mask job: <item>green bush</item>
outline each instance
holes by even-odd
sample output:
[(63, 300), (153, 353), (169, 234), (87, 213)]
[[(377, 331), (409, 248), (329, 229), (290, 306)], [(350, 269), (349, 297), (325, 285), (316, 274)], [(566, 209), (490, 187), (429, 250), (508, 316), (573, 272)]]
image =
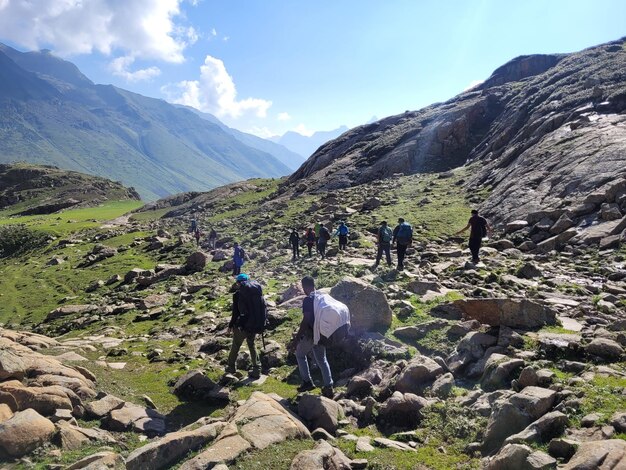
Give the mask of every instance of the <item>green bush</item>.
[(48, 236), (44, 233), (31, 230), (21, 223), (17, 225), (9, 225), (0, 227), (0, 258), (4, 258), (21, 254), (42, 246), (46, 244), (48, 240)]

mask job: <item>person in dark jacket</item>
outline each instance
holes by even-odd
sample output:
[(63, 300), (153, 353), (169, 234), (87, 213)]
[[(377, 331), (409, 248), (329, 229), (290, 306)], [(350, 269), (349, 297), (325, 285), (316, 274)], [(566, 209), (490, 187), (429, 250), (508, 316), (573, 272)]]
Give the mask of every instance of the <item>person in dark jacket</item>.
[(236, 242), (234, 243), (233, 262), (233, 275), (236, 276), (241, 273), (241, 268), (245, 261), (245, 252), (241, 246)]
[(404, 270), (404, 260), (406, 252), (412, 241), (412, 227), (402, 218), (398, 218), (398, 225), (394, 229), (392, 235), (392, 244), (396, 243), (397, 249), (397, 270)]
[(476, 263), (480, 262), (479, 253), (482, 243), (482, 239), (485, 237), (490, 236), (492, 228), (486, 219), (479, 215), (478, 210), (471, 210), (471, 216), (466, 226), (462, 229), (455, 233), (455, 235), (465, 232), (468, 228), (470, 229), (469, 246), (472, 256), (472, 262)]
[(292, 249), (293, 257), (292, 259), (294, 260), (300, 256), (299, 247), (300, 237), (296, 229), (294, 228), (293, 228), (289, 238), (289, 242)]
[(228, 364), (226, 370), (227, 375), (236, 373), (236, 362), (239, 351), (245, 339), (249, 349), (252, 366), (252, 371), (248, 374), (252, 378), (260, 378), (260, 367), (257, 352), (255, 346), (255, 341), (256, 333), (251, 330), (251, 312), (249, 312), (250, 306), (241, 296), (240, 290), (243, 284), (250, 282), (250, 277), (246, 274), (242, 273), (237, 276), (235, 282), (231, 288), (233, 295), (233, 302), (231, 319), (228, 328), (228, 334), (233, 334), (233, 340), (228, 358)]
[(331, 235), (329, 229), (323, 224), (321, 224), (320, 229), (319, 237), (317, 241), (317, 247), (322, 259), (325, 259), (326, 253), (327, 242), (331, 239)]
[(388, 267), (392, 264), (390, 251), (391, 245), (391, 241), (393, 238), (393, 234), (392, 230), (388, 227), (387, 221), (382, 221), (380, 226), (377, 232), (377, 244), (378, 248), (377, 255), (374, 267), (378, 266), (382, 257), (383, 253), (385, 254)]
[(308, 252), (308, 256), (311, 257), (312, 255), (312, 249), (316, 244), (316, 236), (314, 231), (313, 228), (308, 228), (305, 234), (305, 238), (307, 246)]

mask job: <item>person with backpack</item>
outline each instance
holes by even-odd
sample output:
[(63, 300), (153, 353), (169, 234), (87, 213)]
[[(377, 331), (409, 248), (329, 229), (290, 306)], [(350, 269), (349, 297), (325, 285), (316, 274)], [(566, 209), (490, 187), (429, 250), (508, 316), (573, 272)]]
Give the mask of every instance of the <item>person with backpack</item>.
[(376, 268), (379, 264), (383, 254), (384, 253), (386, 257), (387, 265), (391, 266), (392, 262), (390, 253), (391, 243), (393, 236), (392, 230), (388, 226), (386, 221), (382, 221), (380, 226), (377, 232), (377, 242), (378, 250), (376, 259), (375, 263), (373, 267)]
[(197, 229), (197, 222), (195, 216), (193, 216), (189, 230), (189, 233), (195, 233), (195, 232)]
[(337, 236), (338, 234), (339, 240), (339, 250), (344, 251), (347, 247), (347, 245), (349, 230), (348, 226), (346, 225), (344, 221), (340, 221), (339, 226), (333, 236)]
[(300, 237), (296, 229), (294, 228), (293, 228), (289, 238), (289, 242), (292, 249), (293, 254), (293, 258), (292, 259), (294, 260), (300, 256), (299, 247)]
[(319, 235), (317, 242), (317, 247), (322, 259), (325, 259), (325, 255), (327, 243), (331, 238), (330, 231), (326, 228), (324, 224), (320, 224)]
[(308, 256), (311, 257), (312, 255), (312, 249), (316, 244), (316, 237), (313, 228), (308, 228), (304, 236), (306, 243), (308, 251)]
[(236, 242), (234, 243), (233, 262), (233, 275), (236, 276), (241, 273), (241, 268), (245, 261), (245, 252), (241, 246)]
[(326, 294), (318, 293), (315, 289), (315, 282), (312, 277), (307, 276), (302, 279), (301, 283), (306, 296), (302, 305), (303, 318), (294, 339), (295, 343), (295, 353), (302, 382), (298, 388), (299, 392), (314, 390), (315, 386), (311, 377), (307, 356), (312, 351), (316, 362), (322, 374), (323, 382), (322, 395), (328, 398), (333, 398), (334, 394), (332, 374), (326, 356), (326, 346), (338, 343), (347, 336), (350, 325), (350, 315), (346, 306)]
[(480, 262), (479, 253), (482, 243), (482, 239), (489, 236), (492, 230), (490, 225), (484, 217), (480, 216), (478, 210), (475, 209), (471, 211), (471, 216), (466, 226), (462, 229), (455, 233), (455, 235), (461, 234), (470, 228), (469, 247), (472, 257), (472, 262), (475, 264)]
[(398, 218), (398, 225), (394, 229), (392, 235), (392, 244), (396, 243), (398, 260), (397, 267), (398, 270), (404, 270), (404, 260), (407, 248), (412, 244), (412, 228), (410, 224), (406, 222), (403, 218)]
[(194, 231), (194, 236), (196, 240), (196, 245), (198, 248), (200, 241), (200, 239), (202, 235), (202, 233), (199, 228), (197, 225)]
[(258, 282), (250, 280), (247, 274), (242, 273), (238, 275), (231, 289), (233, 296), (232, 316), (228, 328), (228, 334), (233, 334), (233, 340), (228, 358), (228, 364), (226, 370), (226, 374), (234, 374), (236, 370), (236, 361), (241, 346), (245, 339), (249, 349), (252, 368), (249, 377), (256, 379), (260, 377), (261, 369), (254, 341), (256, 334), (262, 334), (264, 330), (267, 316), (267, 310), (262, 288)]
[(216, 232), (214, 228), (211, 228), (208, 238), (209, 246), (210, 249), (215, 249), (216, 247), (217, 232)]

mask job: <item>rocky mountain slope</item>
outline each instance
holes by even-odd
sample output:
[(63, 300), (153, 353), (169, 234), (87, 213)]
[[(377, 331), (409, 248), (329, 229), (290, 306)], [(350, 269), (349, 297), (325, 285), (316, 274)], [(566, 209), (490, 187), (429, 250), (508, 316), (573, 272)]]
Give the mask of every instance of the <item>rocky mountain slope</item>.
[(12, 165), (0, 164), (0, 210), (19, 207), (18, 215), (41, 214), (47, 214), (71, 207), (96, 206), (106, 201), (139, 200), (139, 196), (135, 190), (126, 188), (120, 184), (101, 178), (63, 170), (53, 167), (48, 167), (25, 164), (18, 164)]
[(93, 84), (72, 64), (54, 57), (47, 51), (22, 53), (2, 44), (0, 50), (0, 162), (7, 163), (18, 161), (51, 165), (106, 177), (136, 188), (143, 198), (149, 200), (184, 191), (205, 190), (230, 182), (257, 176), (270, 177), (288, 175), (292, 170), (266, 152), (246, 145), (222, 129), (188, 110), (175, 107), (163, 101), (145, 97), (111, 86)]
[[(468, 166), (449, 173), (404, 176), (316, 194), (289, 194), (274, 180), (252, 180), (211, 191), (160, 201), (118, 223), (84, 227), (62, 223), (63, 234), (25, 256), (0, 260), (1, 321), (0, 338), (0, 451), (7, 469), (67, 465), (71, 468), (170, 468), (307, 469), (311, 468), (442, 469), (593, 468), (599, 460), (612, 470), (624, 465), (626, 425), (625, 313), (626, 301), (626, 247), (599, 250), (593, 243), (533, 254), (514, 248), (514, 237), (498, 235), (483, 250), (483, 263), (472, 265), (461, 239), (448, 236), (466, 223), (469, 208), (489, 193), (464, 192), (463, 185), (476, 169)], [(354, 328), (348, 341), (328, 354), (335, 381), (335, 396), (328, 400), (315, 391), (298, 395), (299, 373), (287, 344), (300, 321), (302, 296), (298, 281), (304, 275), (313, 275), (318, 285), (349, 306)], [(269, 308), (269, 324), (262, 347), (263, 376), (258, 380), (244, 379), (250, 356), (243, 347), (236, 362), (244, 375), (222, 378), (230, 341), (227, 329), (230, 316), (231, 250), (237, 240), (248, 252), (244, 270), (262, 283)], [(375, 229), (382, 218), (391, 221), (405, 215), (416, 231), (404, 271), (373, 266)], [(293, 260), (286, 241), (291, 228), (303, 229), (319, 220), (336, 227), (343, 219), (351, 229), (347, 251), (340, 253), (333, 238), (326, 260), (304, 256)], [(205, 233), (212, 226), (218, 231), (217, 249), (210, 250), (203, 239), (198, 248), (187, 231), (193, 216)], [(65, 214), (80, 223), (77, 210)]]
[[(319, 149), (302, 167), (289, 178), (289, 183), (303, 190), (329, 190), (386, 178), (396, 173), (408, 174), (448, 170), (476, 160), (481, 163), (468, 182), (470, 188), (490, 188), (492, 192), (481, 208), (495, 222), (508, 222), (547, 210), (553, 223), (563, 214), (593, 219), (603, 203), (612, 204), (626, 183), (626, 47), (623, 39), (570, 54), (522, 56), (501, 67), (484, 83), (447, 101), (353, 129)], [(535, 214), (529, 219), (543, 218)]]

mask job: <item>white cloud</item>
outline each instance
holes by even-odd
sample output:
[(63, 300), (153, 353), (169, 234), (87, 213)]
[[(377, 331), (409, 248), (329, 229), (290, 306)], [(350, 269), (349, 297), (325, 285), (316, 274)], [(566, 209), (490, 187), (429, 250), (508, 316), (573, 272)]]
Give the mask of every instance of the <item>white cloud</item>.
[(468, 91), (484, 82), (484, 80), (474, 80), (470, 82), (470, 83), (467, 87), (463, 89), (463, 93), (464, 92)]
[(180, 7), (183, 0), (62, 0), (46, 1), (0, 0), (0, 30), (4, 38), (32, 49), (44, 47), (53, 49), (56, 54), (63, 56), (91, 53), (97, 51), (107, 55), (113, 55), (121, 51), (124, 56), (146, 59), (155, 59), (173, 63), (184, 62), (184, 48), (198, 40), (198, 35), (192, 27), (186, 27), (176, 21), (182, 17)]
[(258, 98), (248, 98), (238, 101), (236, 88), (233, 79), (228, 73), (222, 60), (207, 55), (204, 63), (200, 68), (200, 80), (189, 80), (165, 87), (161, 89), (169, 101), (179, 104), (191, 106), (202, 111), (211, 113), (220, 117), (229, 116), (236, 119), (245, 113), (252, 112), (258, 117), (266, 117), (267, 111), (272, 105), (271, 101)]
[(307, 129), (305, 125), (301, 123), (292, 130), (300, 134), (309, 137), (311, 136), (316, 132), (309, 129)]
[(211, 34), (213, 37), (217, 36), (217, 32), (215, 28), (213, 28), (212, 27)]
[(109, 68), (114, 75), (125, 78), (128, 82), (134, 82), (148, 80), (161, 74), (161, 70), (159, 68), (154, 66), (132, 72), (128, 68), (134, 63), (135, 59), (129, 56), (124, 56), (115, 59), (109, 64)]
[(282, 112), (278, 114), (277, 119), (280, 121), (288, 121), (292, 119), (292, 117), (286, 112)]

